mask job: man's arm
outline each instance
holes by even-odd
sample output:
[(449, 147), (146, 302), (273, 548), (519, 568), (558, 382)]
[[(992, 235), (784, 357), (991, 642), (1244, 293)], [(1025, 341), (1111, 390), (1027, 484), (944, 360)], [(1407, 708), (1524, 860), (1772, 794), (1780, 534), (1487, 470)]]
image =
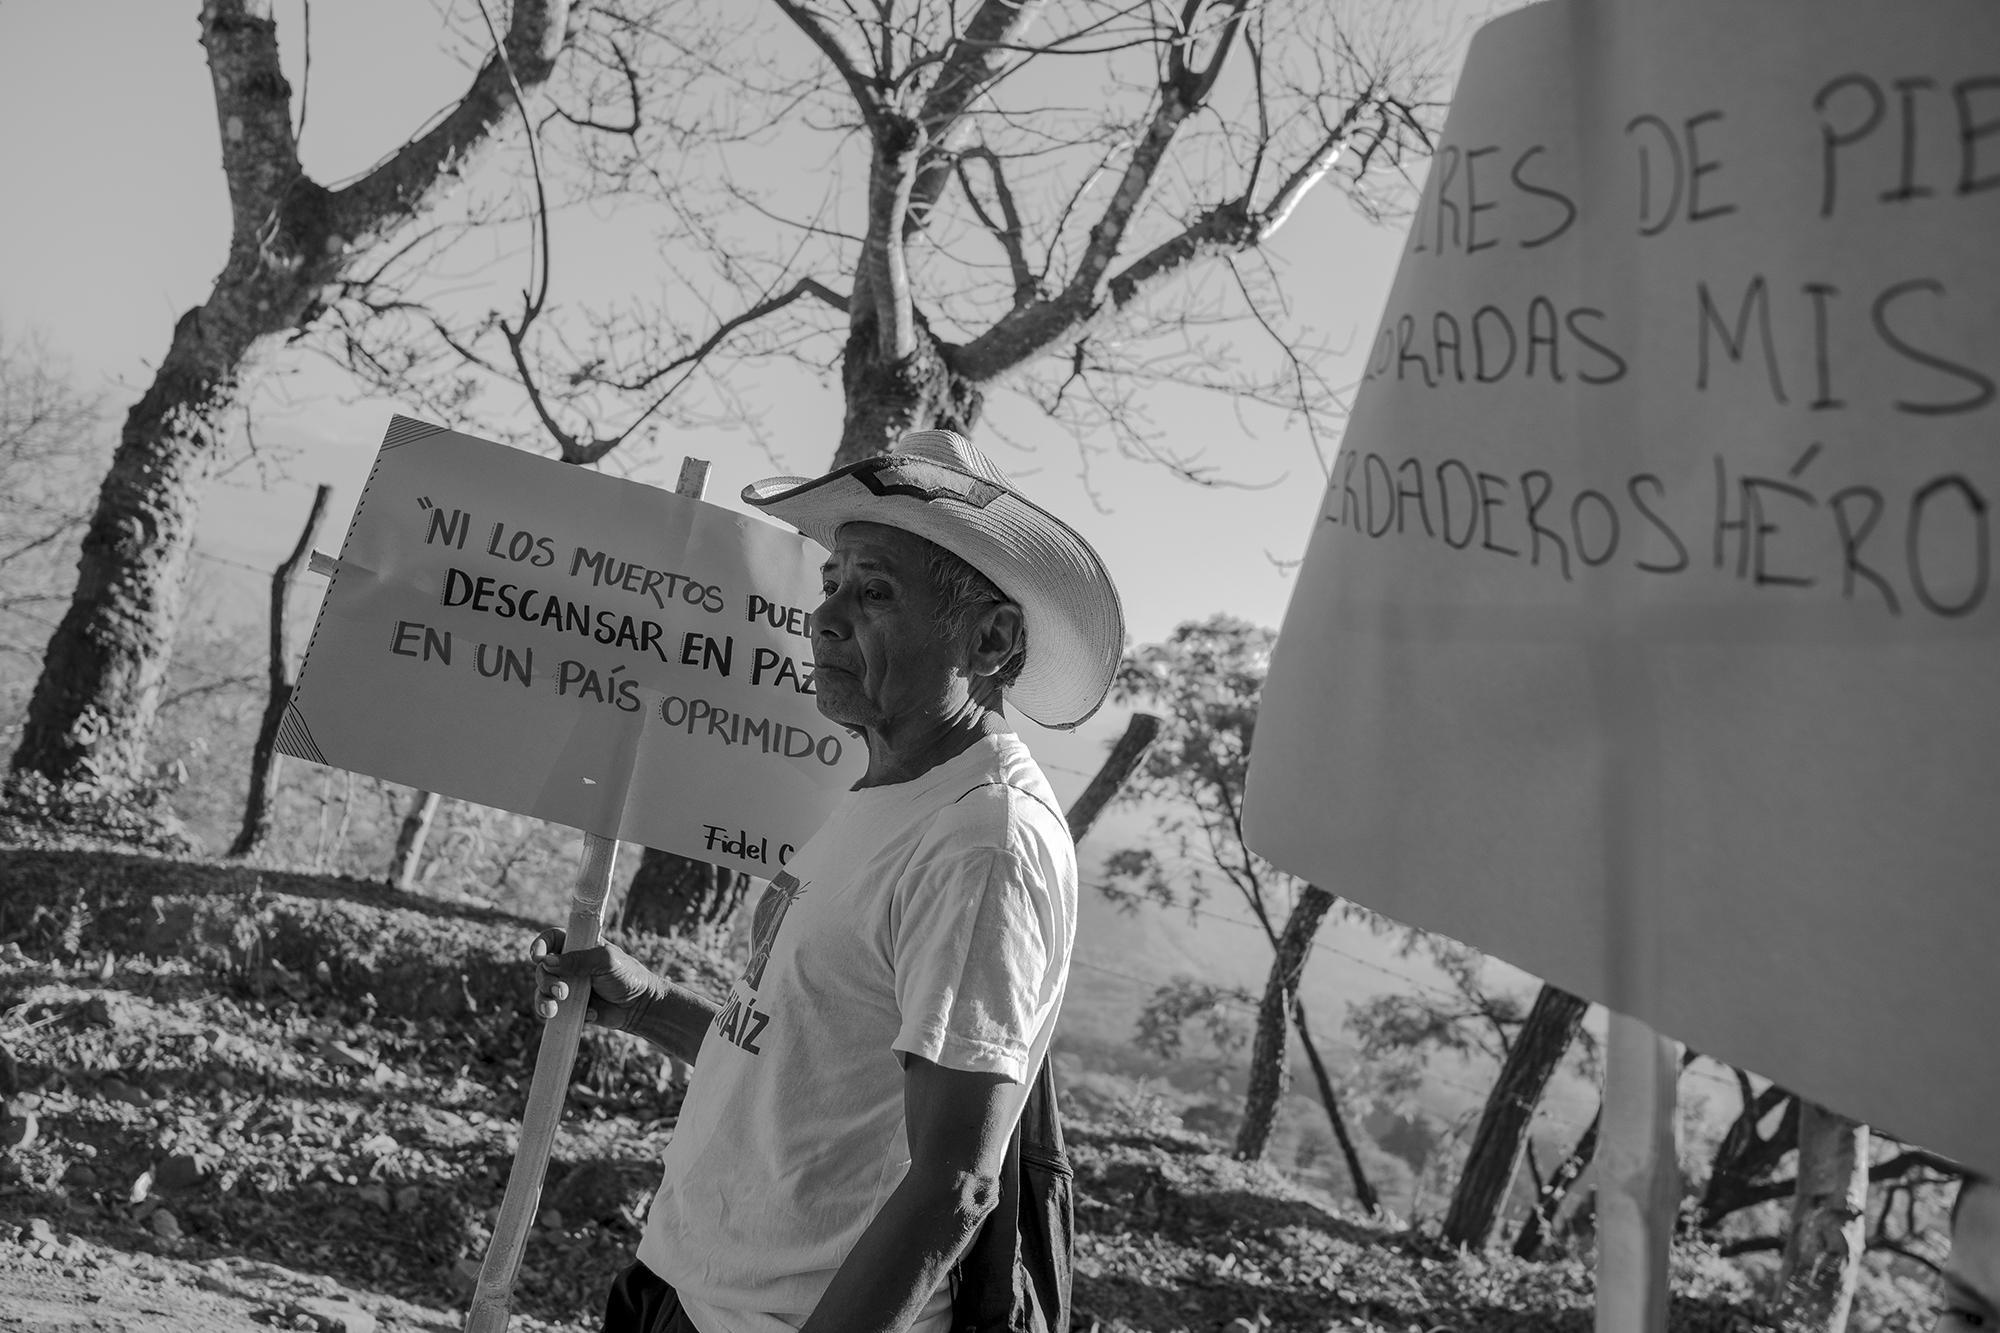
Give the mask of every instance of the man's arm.
[(915, 1056), (905, 1056), (905, 1114), (911, 1158), (909, 1171), (869, 1224), (841, 1266), (801, 1333), (900, 1333), (910, 1327), (998, 1201), (999, 1178), (1009, 1139), (1029, 1089), (995, 1074), (952, 1070)]
[[(624, 1020), (623, 1030), (640, 1037), (671, 1055), (690, 1064), (695, 1062), (706, 1034), (721, 1011), (720, 1004), (683, 986), (663, 980), (664, 990), (653, 997), (650, 1003)], [(600, 1012), (598, 1021), (608, 1026), (617, 1026), (617, 1020), (607, 1018)], [(593, 1008), (602, 1010), (601, 1000), (593, 995)]]
[(573, 983), (590, 987), (588, 1018), (601, 1026), (637, 1035), (677, 1058), (692, 1063), (721, 1007), (714, 1001), (658, 975), (623, 950), (609, 943), (572, 953), (563, 953), (564, 931), (552, 928), (539, 934), (531, 945), (531, 957), (537, 964), (538, 983), (534, 1009), (544, 1021), (555, 1015), (557, 1003), (566, 998)]

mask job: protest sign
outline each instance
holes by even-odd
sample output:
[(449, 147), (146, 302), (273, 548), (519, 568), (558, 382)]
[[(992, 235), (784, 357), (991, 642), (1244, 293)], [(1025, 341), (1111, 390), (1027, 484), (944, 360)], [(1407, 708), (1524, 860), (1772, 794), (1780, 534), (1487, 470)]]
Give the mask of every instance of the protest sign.
[(389, 428), (340, 555), (278, 743), (285, 753), (770, 877), (805, 840), (866, 763), (862, 744), (816, 711), (805, 616), (817, 602), (822, 549), (792, 532), (694, 500), (400, 417)]
[(2000, 1055), (1990, 1015), (2000, 1004), (2000, 621), (1990, 507), (2000, 488), (2000, 11), (1987, 4), (1629, 4), (1557, 0), (1496, 20), (1477, 35), (1369, 359), (1272, 663), (1251, 767), (1247, 813), (1251, 844), (1284, 867), (1396, 918), (1457, 937), (1891, 1134), (2000, 1170)]

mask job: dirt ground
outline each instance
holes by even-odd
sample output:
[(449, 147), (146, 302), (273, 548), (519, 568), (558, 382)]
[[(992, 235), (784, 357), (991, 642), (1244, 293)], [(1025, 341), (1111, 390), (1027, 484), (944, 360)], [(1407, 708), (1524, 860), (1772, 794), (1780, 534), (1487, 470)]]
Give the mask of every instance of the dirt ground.
[[(0, 1333), (240, 1333), (269, 1328), (331, 1333), (455, 1333), (510, 1174), (540, 1031), (523, 1000), (521, 946), (529, 924), (345, 880), (123, 854), (10, 849), (0, 845)], [(1536, 1262), (1448, 1252), (1423, 1231), (1302, 1189), (1269, 1164), (1242, 1162), (1137, 1097), (1065, 1119), (1078, 1196), (1073, 1333), (1589, 1333), (1594, 1282), (1587, 1252)], [(581, 1052), (565, 1121), (521, 1270), (509, 1333), (582, 1333), (595, 1327), (609, 1277), (630, 1260), (680, 1101), (672, 1071), (599, 1033)], [(1768, 1329), (1746, 1270), (1699, 1245), (1675, 1250), (1674, 1333), (1745, 1333)], [(1927, 1330), (1933, 1283), (1914, 1276), (1855, 1318), (1873, 1333)], [(690, 984), (708, 985), (721, 968), (680, 943), (658, 940), (651, 964)]]
[[(345, 1288), (335, 1281), (241, 1258), (220, 1258), (198, 1263), (167, 1256), (110, 1249), (58, 1231), (40, 1218), (0, 1225), (0, 1333), (266, 1333), (271, 1329), (315, 1330), (319, 1333), (392, 1333), (396, 1330), (452, 1331), (462, 1327), (463, 1313), (422, 1307), (389, 1296)], [(535, 1321), (515, 1321), (516, 1328), (531, 1329)]]

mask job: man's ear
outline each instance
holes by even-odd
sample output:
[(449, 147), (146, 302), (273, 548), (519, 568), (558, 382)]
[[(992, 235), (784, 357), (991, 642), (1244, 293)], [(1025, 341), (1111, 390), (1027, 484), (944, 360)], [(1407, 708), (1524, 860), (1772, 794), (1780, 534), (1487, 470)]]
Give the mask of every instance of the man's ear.
[(974, 678), (998, 676), (1013, 658), (1024, 637), (1024, 621), (1020, 607), (1012, 601), (988, 603), (981, 611), (975, 623), (967, 655), (967, 669)]

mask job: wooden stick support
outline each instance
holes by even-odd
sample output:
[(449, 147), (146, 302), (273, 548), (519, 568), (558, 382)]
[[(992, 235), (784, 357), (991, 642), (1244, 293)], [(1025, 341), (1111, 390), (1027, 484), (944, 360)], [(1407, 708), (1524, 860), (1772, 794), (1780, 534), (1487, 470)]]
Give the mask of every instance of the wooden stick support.
[[(544, 1026), (513, 1165), (476, 1286), (465, 1327), (468, 1333), (501, 1333), (507, 1327), (513, 1287), (538, 1204), (590, 998), (589, 987), (575, 987)], [(586, 949), (601, 943), (604, 910), (617, 853), (617, 840), (586, 833), (582, 865), (579, 869), (566, 930), (566, 949)]]
[(1678, 1045), (1641, 1021), (1615, 1012), (1610, 1013), (1602, 1130), (1595, 1162), (1598, 1229), (1595, 1333), (1666, 1333), (1668, 1312), (1670, 1247), (1680, 1195), (1676, 1141), (1676, 1087), (1679, 1068)]
[[(510, 1316), (511, 1295), (539, 1201), (589, 1003), (590, 989), (574, 987), (543, 1029), (515, 1157), (466, 1320), (465, 1333), (504, 1333)], [(586, 833), (566, 928), (565, 951), (593, 948), (602, 941), (605, 910), (618, 847), (616, 839)], [(704, 495), (710, 464), (693, 458), (684, 460), (676, 493), (696, 499)]]

